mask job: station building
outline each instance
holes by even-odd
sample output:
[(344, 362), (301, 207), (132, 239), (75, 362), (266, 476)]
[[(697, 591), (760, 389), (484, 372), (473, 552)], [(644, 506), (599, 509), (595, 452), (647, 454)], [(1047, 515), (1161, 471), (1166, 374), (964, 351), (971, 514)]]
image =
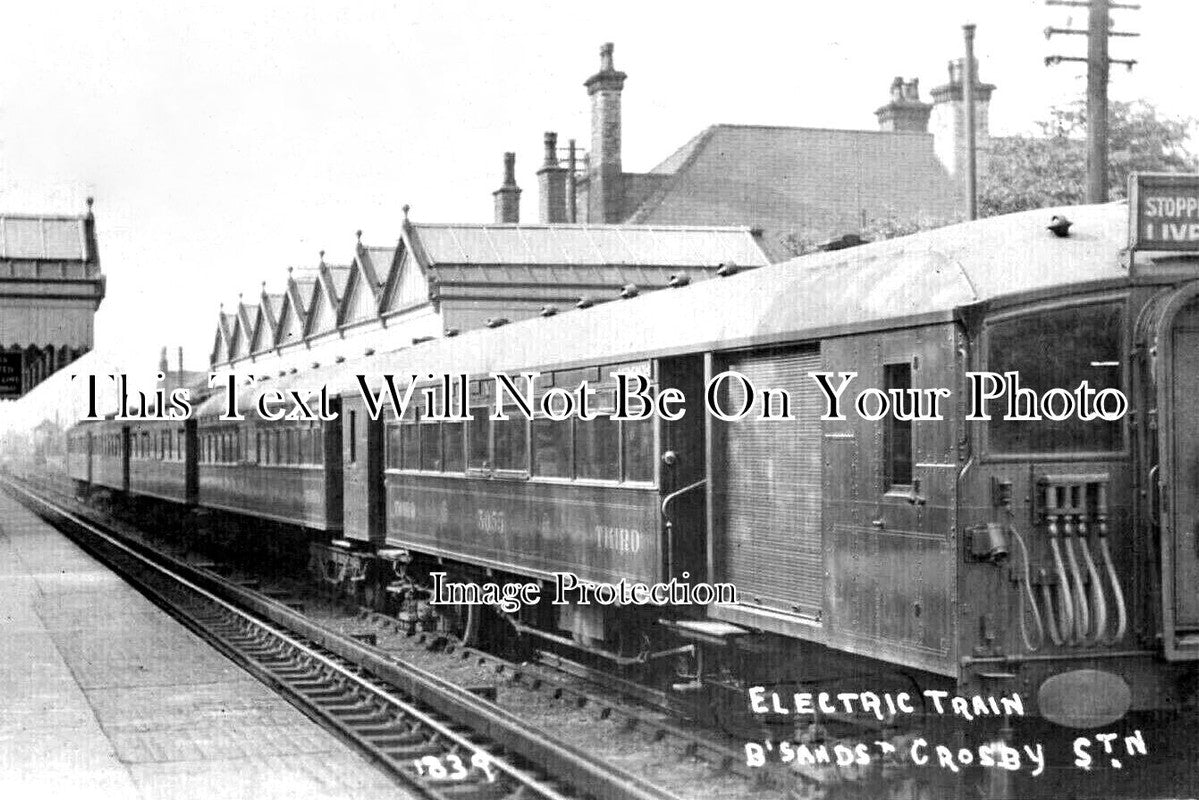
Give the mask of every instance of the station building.
[(334, 361), (394, 351), (429, 339), (613, 300), (769, 263), (749, 228), (727, 227), (610, 225), (430, 224), (411, 222), (406, 211), (397, 243), (378, 247), (357, 241), (349, 264), (328, 264), (323, 257), (315, 267), (289, 268), (282, 291), (270, 291), (265, 282), (260, 296), (220, 311), (210, 362), (215, 370), (232, 369), (257, 375), (294, 372)]
[(17, 399), (58, 370), (91, 350), (94, 338), (94, 315), (105, 295), (105, 278), (101, 273), (92, 203), (89, 197), (87, 213), (81, 216), (39, 216), (0, 213), (0, 399)]

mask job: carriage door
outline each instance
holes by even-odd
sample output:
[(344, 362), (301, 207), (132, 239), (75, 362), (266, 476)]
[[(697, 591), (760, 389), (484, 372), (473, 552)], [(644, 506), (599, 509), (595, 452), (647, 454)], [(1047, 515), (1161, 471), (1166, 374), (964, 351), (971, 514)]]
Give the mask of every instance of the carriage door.
[[(1176, 295), (1179, 299), (1170, 303), (1158, 335), (1162, 372), (1159, 378), (1160, 452), (1160, 484), (1162, 504), (1162, 566), (1166, 656), (1174, 659), (1199, 657), (1199, 416), (1194, 409), (1199, 397), (1199, 299), (1194, 288), (1185, 288)], [(1192, 296), (1183, 305), (1183, 291)], [(1179, 308), (1175, 315), (1168, 312), (1173, 308)]]

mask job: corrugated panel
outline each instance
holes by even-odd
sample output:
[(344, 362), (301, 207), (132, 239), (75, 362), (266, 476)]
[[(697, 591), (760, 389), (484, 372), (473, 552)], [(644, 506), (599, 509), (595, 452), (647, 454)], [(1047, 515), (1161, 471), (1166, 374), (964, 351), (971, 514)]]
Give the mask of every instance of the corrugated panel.
[[(818, 348), (749, 354), (729, 361), (727, 368), (745, 375), (757, 390), (780, 389), (791, 393), (791, 420), (760, 420), (758, 406), (744, 419), (724, 425), (722, 482), (716, 486), (718, 580), (734, 582), (743, 600), (813, 617), (821, 611), (824, 589), (821, 511), (821, 437), (818, 389), (807, 373), (821, 368)], [(738, 408), (745, 398), (745, 391), (735, 382), (726, 382), (728, 408)]]

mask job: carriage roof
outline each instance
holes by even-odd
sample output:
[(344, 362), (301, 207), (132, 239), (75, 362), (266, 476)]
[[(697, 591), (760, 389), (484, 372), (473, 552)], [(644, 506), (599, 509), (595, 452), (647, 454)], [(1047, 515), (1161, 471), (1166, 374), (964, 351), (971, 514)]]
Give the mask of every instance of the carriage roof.
[[(1035, 293), (1053, 293), (1126, 280), (1129, 273), (1120, 256), (1127, 247), (1127, 206), (1123, 202), (1101, 205), (1039, 210), (969, 222), (848, 249), (810, 255), (681, 288), (655, 291), (635, 298), (440, 339), (391, 352), (302, 372), (255, 385), (248, 393), (265, 389), (316, 389), (325, 384), (332, 393), (357, 392), (357, 375), (364, 374), (377, 387), (383, 373), (406, 379), (409, 374), (486, 374), (541, 368), (618, 363), (649, 357), (723, 349), (756, 344), (819, 338), (840, 333), (950, 321), (958, 307)], [(1070, 237), (1059, 238), (1046, 229), (1053, 213), (1067, 214), (1074, 222)], [(223, 392), (219, 392), (199, 409), (200, 416), (220, 414)]]

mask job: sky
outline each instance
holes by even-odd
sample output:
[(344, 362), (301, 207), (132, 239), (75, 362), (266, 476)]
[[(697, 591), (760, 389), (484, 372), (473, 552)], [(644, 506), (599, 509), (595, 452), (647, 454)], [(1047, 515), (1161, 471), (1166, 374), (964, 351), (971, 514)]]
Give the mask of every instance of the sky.
[[(327, 1), (282, 3), (23, 3), (5, 9), (6, 41), (0, 51), (0, 209), (12, 213), (82, 213), (86, 196), (94, 195), (99, 244), (109, 292), (95, 319), (97, 359), (152, 370), (161, 346), (184, 346), (188, 368), (206, 368), (219, 306), (282, 287), (288, 266), (314, 266), (322, 249), (329, 264), (349, 261), (358, 228), (367, 244), (394, 244), (407, 203), (416, 222), (492, 221), (492, 191), (500, 185), (503, 151), (516, 151), (524, 219), (536, 219), (536, 170), (544, 130), (588, 143), (589, 101), (582, 82), (597, 69), (600, 43), (615, 42), (615, 66), (629, 74), (623, 97), (625, 170), (647, 171), (708, 125), (726, 123), (872, 129), (893, 77), (920, 78), (922, 96), (945, 81), (947, 60), (962, 55), (962, 24), (975, 23), (981, 79), (997, 85), (990, 108), (992, 133), (1030, 132), (1051, 106), (1080, 99), (1085, 89), (1083, 64), (1043, 65), (1046, 54), (1085, 55), (1085, 37), (1044, 37), (1046, 26), (1086, 27), (1086, 10), (1029, 0), (846, 0), (842, 2), (630, 3), (337, 3)], [(1143, 0), (1142, 10), (1114, 12), (1115, 29), (1139, 31), (1142, 37), (1113, 39), (1111, 57), (1137, 59), (1134, 71), (1112, 68), (1112, 99), (1148, 99), (1169, 115), (1199, 115), (1188, 79), (1199, 5), (1188, 0)]]

